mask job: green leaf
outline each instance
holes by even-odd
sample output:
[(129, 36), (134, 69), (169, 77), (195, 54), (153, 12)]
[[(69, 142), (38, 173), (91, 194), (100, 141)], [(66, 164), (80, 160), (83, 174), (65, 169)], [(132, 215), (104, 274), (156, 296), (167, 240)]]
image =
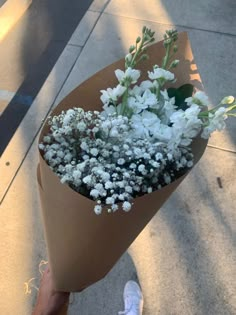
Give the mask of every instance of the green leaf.
[(193, 91), (194, 87), (192, 84), (186, 84), (182, 85), (182, 86), (178, 88), (178, 90), (181, 94), (183, 98), (187, 98), (192, 96), (193, 95)]
[(187, 109), (187, 105), (185, 101), (185, 99), (192, 96), (193, 94), (193, 89), (194, 89), (193, 85), (189, 84), (185, 84), (180, 87), (176, 89), (177, 88), (171, 88), (167, 89), (168, 96), (171, 97), (169, 98), (175, 97), (175, 103), (179, 109), (185, 110)]
[(176, 93), (177, 89), (175, 88), (168, 88), (167, 91), (168, 95), (170, 98), (175, 97), (176, 97)]

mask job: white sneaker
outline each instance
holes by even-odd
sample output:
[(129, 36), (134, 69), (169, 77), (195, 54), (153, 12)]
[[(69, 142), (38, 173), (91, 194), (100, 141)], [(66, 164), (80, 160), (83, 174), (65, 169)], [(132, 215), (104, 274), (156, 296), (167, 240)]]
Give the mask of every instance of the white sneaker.
[(124, 315), (142, 315), (143, 307), (143, 296), (140, 288), (138, 284), (134, 281), (131, 280), (127, 282), (124, 289), (124, 293), (123, 295), (124, 299), (125, 309), (124, 311), (118, 313), (119, 315), (123, 314)]

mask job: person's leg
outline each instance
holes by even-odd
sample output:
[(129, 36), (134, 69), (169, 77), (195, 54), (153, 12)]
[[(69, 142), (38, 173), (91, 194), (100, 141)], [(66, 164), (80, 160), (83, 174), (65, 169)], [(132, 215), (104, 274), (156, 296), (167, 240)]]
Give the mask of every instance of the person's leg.
[(63, 315), (67, 314), (67, 310), (69, 301), (69, 297), (70, 293), (68, 292), (58, 292), (53, 289), (53, 285), (50, 270), (51, 269), (47, 268), (44, 273), (42, 278), (40, 286), (37, 300), (36, 305), (33, 311), (32, 315)]
[(143, 309), (143, 296), (141, 290), (141, 289), (138, 284), (134, 281), (131, 280), (127, 282), (124, 289), (124, 295), (123, 293), (124, 300), (125, 310), (121, 312), (117, 313), (119, 314), (130, 315), (142, 315)]

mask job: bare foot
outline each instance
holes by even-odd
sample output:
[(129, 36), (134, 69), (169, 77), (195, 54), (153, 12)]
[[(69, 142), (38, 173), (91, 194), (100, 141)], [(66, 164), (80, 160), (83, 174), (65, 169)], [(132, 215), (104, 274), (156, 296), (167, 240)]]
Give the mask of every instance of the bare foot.
[(39, 292), (36, 305), (34, 310), (33, 311), (32, 315), (52, 315), (67, 314), (67, 310), (69, 299), (70, 292), (58, 292), (53, 289), (53, 285), (51, 275), (49, 268), (47, 268), (44, 273), (41, 282), (39, 290)]

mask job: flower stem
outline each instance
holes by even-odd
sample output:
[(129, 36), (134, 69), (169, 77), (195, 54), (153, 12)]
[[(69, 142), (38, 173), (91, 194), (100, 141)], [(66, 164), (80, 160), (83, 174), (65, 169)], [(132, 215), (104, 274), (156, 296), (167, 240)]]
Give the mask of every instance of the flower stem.
[(167, 68), (167, 65), (169, 61), (170, 48), (171, 44), (169, 44), (166, 48), (166, 54), (164, 58), (163, 59), (162, 68), (165, 69)]
[(122, 100), (122, 104), (120, 112), (120, 115), (124, 115), (125, 111), (126, 111), (126, 107), (128, 98), (128, 91), (130, 84), (126, 83), (126, 90), (123, 95)]

